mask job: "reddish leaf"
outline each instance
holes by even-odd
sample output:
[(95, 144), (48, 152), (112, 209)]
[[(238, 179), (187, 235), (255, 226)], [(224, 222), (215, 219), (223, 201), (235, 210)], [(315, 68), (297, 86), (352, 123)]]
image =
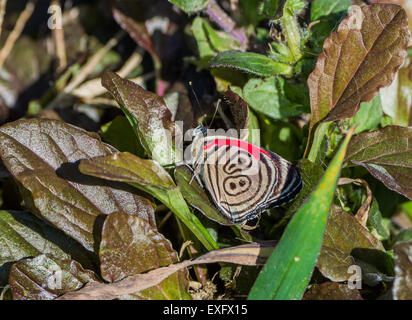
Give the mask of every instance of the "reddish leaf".
[(150, 201), (142, 197), (131, 193), (128, 188), (121, 186), (110, 183), (83, 175), (78, 171), (76, 162), (82, 159), (87, 159), (98, 156), (104, 156), (114, 153), (115, 149), (101, 142), (98, 136), (66, 123), (54, 120), (32, 119), (9, 123), (0, 128), (0, 155), (7, 168), (24, 188), (23, 193), (26, 204), (33, 212), (47, 220), (70, 236), (78, 241), (89, 250), (93, 250), (94, 244), (94, 237), (93, 233), (97, 216), (119, 211), (136, 214), (148, 221), (151, 225), (155, 225), (154, 211)]
[[(106, 219), (103, 227), (102, 240), (100, 248), (101, 270), (103, 278), (110, 282), (114, 282), (130, 276), (175, 263), (178, 261), (177, 253), (172, 247), (171, 243), (145, 220), (138, 217), (119, 212), (112, 214)], [(188, 298), (187, 289), (188, 289), (187, 274), (183, 270), (169, 276), (169, 277), (152, 287), (139, 292), (132, 293), (122, 298), (155, 299), (177, 299)]]
[(407, 16), (405, 12), (400, 6), (389, 4), (376, 4), (372, 5), (355, 6), (348, 16), (340, 24), (337, 32), (332, 33), (325, 41), (323, 53), (319, 57), (315, 69), (307, 80), (310, 91), (312, 114), (311, 127), (319, 121), (331, 121), (351, 117), (358, 111), (360, 103), (371, 100), (377, 94), (379, 89), (389, 85), (392, 81), (396, 72), (403, 62), (406, 55), (406, 48), (410, 39)]
[(35, 300), (51, 300), (65, 293), (79, 289), (87, 282), (98, 281), (94, 273), (88, 270), (84, 270), (78, 262), (69, 259), (65, 260), (59, 260), (46, 255), (41, 255), (35, 258), (22, 260), (14, 264), (11, 269), (9, 280), (14, 299)]
[(412, 128), (396, 126), (388, 126), (384, 128), (376, 131), (364, 133), (354, 136), (349, 145), (346, 160), (354, 164), (364, 167), (376, 178), (384, 183), (388, 188), (398, 192), (412, 200), (412, 139)]
[(333, 281), (347, 281), (352, 274), (348, 272), (348, 268), (356, 263), (351, 254), (353, 248), (367, 248), (384, 250), (382, 243), (376, 238), (364, 227), (360, 224), (354, 216), (344, 211), (339, 207), (333, 206), (330, 212), (328, 219), (321, 251), (317, 263), (317, 267), (323, 275)]

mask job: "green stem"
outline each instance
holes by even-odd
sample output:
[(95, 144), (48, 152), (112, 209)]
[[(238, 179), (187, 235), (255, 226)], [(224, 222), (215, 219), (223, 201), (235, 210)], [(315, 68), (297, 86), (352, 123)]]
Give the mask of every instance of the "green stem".
[(325, 142), (325, 139), (329, 126), (333, 123), (331, 122), (320, 123), (317, 127), (314, 133), (313, 143), (312, 144), (307, 158), (312, 162), (318, 164), (320, 164), (322, 157), (322, 146)]
[(301, 45), (301, 38), (299, 26), (298, 22), (294, 13), (289, 9), (285, 6), (282, 18), (280, 19), (281, 21), (282, 29), (284, 33), (289, 47), (292, 54), (294, 58), (295, 62), (297, 62), (302, 58)]

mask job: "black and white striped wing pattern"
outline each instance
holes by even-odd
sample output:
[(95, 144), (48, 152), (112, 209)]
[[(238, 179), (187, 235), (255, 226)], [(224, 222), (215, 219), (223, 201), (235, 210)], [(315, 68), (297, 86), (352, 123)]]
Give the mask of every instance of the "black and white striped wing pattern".
[(204, 162), (201, 171), (201, 176), (205, 186), (219, 210), (228, 220), (234, 223), (240, 223), (255, 217), (266, 209), (284, 204), (295, 198), (302, 188), (302, 181), (298, 170), (288, 161), (273, 153), (243, 141), (234, 139), (209, 138), (203, 149)]

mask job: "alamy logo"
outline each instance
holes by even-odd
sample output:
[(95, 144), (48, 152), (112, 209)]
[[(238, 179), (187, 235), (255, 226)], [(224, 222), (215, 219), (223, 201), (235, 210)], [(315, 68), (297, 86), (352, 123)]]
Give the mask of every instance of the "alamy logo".
[(48, 28), (52, 30), (57, 29), (62, 29), (62, 11), (60, 6), (58, 5), (50, 5), (48, 9), (48, 13), (51, 15), (48, 20)]

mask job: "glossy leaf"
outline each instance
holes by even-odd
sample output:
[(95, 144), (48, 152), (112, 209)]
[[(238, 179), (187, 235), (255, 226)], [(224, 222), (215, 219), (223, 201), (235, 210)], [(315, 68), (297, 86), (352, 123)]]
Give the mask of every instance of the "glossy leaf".
[(372, 5), (356, 6), (340, 24), (337, 32), (333, 33), (325, 40), (323, 53), (319, 57), (315, 68), (308, 80), (312, 110), (311, 127), (319, 121), (330, 121), (352, 117), (358, 110), (361, 102), (368, 101), (375, 97), (379, 89), (388, 85), (392, 82), (396, 72), (403, 62), (406, 55), (406, 48), (410, 38), (407, 25), (407, 17), (405, 11), (399, 6), (388, 4), (378, 4)]
[(128, 152), (121, 153), (116, 153), (110, 156), (98, 157), (89, 160), (81, 161), (79, 168), (83, 172), (105, 178), (110, 180), (137, 183), (146, 186), (150, 186), (165, 189), (171, 189), (175, 188), (175, 184), (167, 172), (157, 162), (150, 160), (140, 158)]
[(69, 258), (69, 255), (63, 251), (60, 247), (43, 237), (40, 232), (44, 230), (48, 233), (53, 232), (53, 228), (49, 227), (44, 224), (42, 225), (40, 220), (36, 218), (32, 219), (29, 212), (16, 212), (0, 211), (0, 267), (7, 262), (16, 261), (29, 257), (36, 256), (42, 254), (51, 254), (61, 259), (65, 259)]
[(206, 229), (194, 215), (190, 211), (182, 195), (176, 187), (173, 181), (166, 171), (158, 164), (154, 161), (150, 160), (145, 160), (128, 153), (119, 153), (106, 157), (102, 157), (89, 160), (81, 161), (79, 168), (82, 173), (109, 180), (126, 182), (150, 194), (170, 208), (197, 237), (208, 250), (217, 249), (217, 244)]
[(412, 284), (411, 280), (412, 274), (412, 242), (410, 241), (408, 242), (401, 242), (397, 243), (394, 247), (395, 265), (395, 271), (396, 277), (393, 286), (392, 290), (393, 294), (395, 300), (412, 300)]
[(376, 178), (385, 184), (385, 186), (411, 199), (412, 199), (412, 188), (411, 184), (412, 172), (412, 149), (410, 141), (412, 137), (412, 129), (398, 126), (388, 126), (384, 128), (376, 131), (359, 134), (354, 137), (349, 146), (346, 159), (350, 163), (364, 167)]
[(249, 295), (248, 299), (301, 299), (312, 274), (318, 256), (320, 251), (329, 211), (333, 198), (347, 146), (351, 137), (351, 133), (349, 133), (333, 159), (321, 180), (309, 199), (302, 206), (289, 223), (282, 237), (275, 250), (268, 260), (265, 266), (256, 281)]
[(317, 266), (319, 270), (323, 275), (331, 280), (336, 282), (348, 280), (353, 275), (348, 272), (350, 266), (355, 264), (355, 259), (351, 255), (351, 251), (355, 248), (366, 248), (384, 250), (382, 243), (376, 238), (364, 227), (360, 224), (356, 218), (339, 207), (333, 206), (328, 219), (321, 251), (317, 262)]
[(277, 62), (266, 56), (261, 54), (250, 52), (230, 51), (226, 51), (219, 54), (209, 62), (208, 67), (211, 68), (230, 68), (242, 71), (263, 77), (267, 77), (277, 75), (291, 76), (293, 72), (293, 67), (289, 65)]
[(13, 295), (13, 299), (24, 300), (52, 300), (65, 293), (79, 289), (86, 283), (93, 281), (98, 281), (96, 275), (92, 272), (88, 270), (84, 270), (78, 262), (69, 259), (61, 260), (45, 255), (41, 255), (31, 259), (24, 259), (12, 265), (9, 280)]
[[(127, 277), (161, 267), (167, 266), (178, 261), (177, 253), (172, 247), (171, 243), (161, 234), (144, 220), (138, 217), (119, 212), (109, 215), (105, 221), (103, 226), (102, 237), (99, 254), (101, 263), (101, 272), (102, 276), (106, 281), (115, 282)], [(188, 298), (187, 289), (188, 283), (186, 277), (188, 276), (182, 271), (179, 272), (164, 280), (155, 287), (139, 292), (133, 293), (130, 296), (122, 298), (177, 299)]]
[(129, 191), (132, 189), (112, 188), (114, 185), (82, 175), (78, 171), (76, 162), (83, 159), (112, 154), (116, 150), (108, 145), (102, 143), (97, 135), (57, 120), (32, 119), (18, 121), (4, 125), (0, 129), (0, 155), (5, 165), (20, 184), (24, 187), (23, 193), (26, 204), (29, 208), (90, 250), (94, 247), (94, 231), (96, 219), (99, 215), (106, 215), (116, 211), (122, 211), (132, 214), (137, 214), (155, 226), (154, 211), (150, 201)]
[(94, 263), (93, 259), (79, 243), (68, 237), (60, 231), (52, 227), (28, 212), (10, 211), (0, 211), (0, 267), (4, 267), (6, 263), (15, 261), (44, 254), (50, 255), (58, 259), (65, 259), (74, 258), (87, 267), (92, 268)]
[(129, 80), (123, 79), (114, 73), (108, 72), (103, 75), (102, 80), (102, 84), (115, 98), (131, 123), (138, 137), (148, 153), (158, 162), (163, 165), (178, 162), (181, 158), (182, 154), (182, 150), (176, 146), (176, 141), (180, 136), (179, 127), (175, 125), (172, 119), (172, 114), (165, 104), (164, 99), (151, 92), (145, 90), (140, 86)]

